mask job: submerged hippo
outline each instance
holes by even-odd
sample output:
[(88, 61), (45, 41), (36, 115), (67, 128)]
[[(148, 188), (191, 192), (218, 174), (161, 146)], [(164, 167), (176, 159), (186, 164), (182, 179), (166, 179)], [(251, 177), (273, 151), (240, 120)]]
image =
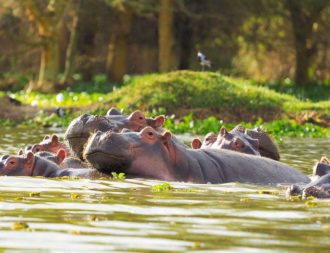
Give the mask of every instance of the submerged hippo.
[(92, 169), (65, 169), (61, 168), (55, 163), (43, 157), (34, 155), (32, 152), (28, 152), (25, 156), (10, 156), (5, 160), (0, 162), (0, 175), (15, 176), (33, 176), (56, 177), (60, 177), (64, 176), (75, 177), (92, 178), (101, 177), (102, 174)]
[(191, 144), (193, 149), (204, 148), (223, 149), (227, 149), (247, 154), (250, 154), (260, 156), (259, 151), (258, 153), (259, 143), (257, 139), (253, 139), (245, 134), (240, 132), (236, 132), (232, 133), (227, 131), (226, 128), (222, 127), (219, 134), (217, 136), (212, 132), (206, 135), (202, 143), (198, 138), (194, 138)]
[(302, 186), (300, 185), (291, 185), (287, 190), (286, 194), (289, 196), (301, 195), (303, 197), (301, 198), (306, 198), (310, 196), (313, 196), (319, 198), (330, 198), (330, 162), (328, 158), (324, 157), (322, 157), (319, 162), (316, 163), (313, 169), (313, 176), (317, 176), (317, 179), (314, 180), (308, 184)]
[(64, 149), (60, 149), (56, 154), (46, 151), (42, 151), (35, 153), (35, 156), (38, 156), (44, 158), (53, 162), (60, 166), (62, 168), (88, 168), (89, 166), (88, 164), (84, 162), (77, 158), (68, 156), (67, 155)]
[(59, 141), (59, 137), (55, 134), (50, 135), (52, 136), (46, 135), (44, 138), (41, 142), (32, 146), (31, 150), (27, 150), (27, 151), (31, 151), (34, 153), (45, 151), (50, 152), (55, 154), (61, 149), (63, 149), (65, 152), (67, 157), (69, 154), (69, 150), (67, 146), (63, 143)]
[(322, 176), (316, 180), (304, 186), (292, 185), (288, 188), (286, 193), (288, 197), (289, 196), (302, 195), (302, 198), (305, 199), (310, 196), (316, 197), (319, 198), (330, 198), (330, 173), (329, 173)]
[(220, 130), (220, 133), (217, 135), (212, 132), (206, 135), (202, 143), (198, 138), (194, 138), (191, 144), (193, 149), (204, 148), (227, 149), (249, 154), (259, 155), (270, 158), (276, 160), (280, 160), (279, 152), (275, 144), (267, 133), (263, 131), (259, 128), (253, 129), (245, 129), (243, 126), (239, 125), (230, 131), (227, 131), (223, 126)]
[(97, 116), (86, 114), (82, 115), (71, 122), (65, 134), (65, 139), (68, 141), (69, 145), (75, 156), (80, 157), (78, 158), (83, 159), (82, 154), (84, 146), (90, 136), (90, 134), (95, 132), (98, 130), (105, 132), (110, 130), (115, 131), (119, 131), (124, 128), (134, 131), (139, 131), (148, 125), (155, 128), (161, 128), (164, 122), (165, 118), (163, 115), (161, 115), (155, 118), (146, 118), (142, 112), (138, 111), (133, 112), (131, 115), (127, 116), (122, 114), (118, 111), (113, 108), (108, 111), (107, 116)]
[(199, 183), (217, 183), (236, 182), (258, 184), (299, 183), (307, 183), (311, 180), (306, 176), (292, 168), (282, 163), (266, 158), (244, 154), (227, 150), (201, 149), (190, 149), (178, 144), (172, 140), (172, 134), (168, 132), (160, 134), (151, 127), (147, 127), (139, 132), (127, 132), (119, 133), (99, 131), (93, 134), (89, 140), (84, 151), (85, 158), (96, 168), (100, 171), (107, 174), (114, 172), (125, 172), (128, 177), (138, 177), (174, 181), (179, 181)]
[(318, 176), (322, 176), (326, 174), (330, 173), (330, 162), (328, 158), (326, 157), (322, 157), (319, 162), (316, 163), (313, 169), (313, 175)]

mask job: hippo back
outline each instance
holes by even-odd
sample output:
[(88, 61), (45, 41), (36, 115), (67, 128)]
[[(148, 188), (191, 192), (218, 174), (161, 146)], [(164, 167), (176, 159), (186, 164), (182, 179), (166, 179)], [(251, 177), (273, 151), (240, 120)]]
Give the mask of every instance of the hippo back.
[[(203, 171), (205, 179), (209, 182), (214, 183), (239, 182), (243, 183), (262, 184), (296, 183), (306, 183), (311, 182), (309, 178), (300, 172), (283, 163), (267, 158), (244, 154), (227, 150), (201, 149), (199, 155), (204, 157), (199, 162), (206, 164), (210, 163), (218, 165), (213, 167), (211, 166), (203, 166)], [(218, 177), (214, 176), (214, 172), (218, 174)]]

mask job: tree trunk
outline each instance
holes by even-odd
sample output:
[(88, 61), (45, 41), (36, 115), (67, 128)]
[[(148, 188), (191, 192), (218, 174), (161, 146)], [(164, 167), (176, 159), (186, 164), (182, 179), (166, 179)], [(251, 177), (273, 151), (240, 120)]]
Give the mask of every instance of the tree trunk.
[(107, 64), (106, 67), (108, 79), (115, 82), (121, 82), (126, 72), (127, 68), (127, 57), (129, 37), (132, 28), (134, 15), (132, 10), (127, 6), (122, 10), (117, 10), (117, 16), (116, 21), (117, 19), (116, 29), (110, 41), (108, 48)]
[(74, 6), (75, 10), (72, 19), (72, 23), (70, 31), (70, 36), (68, 45), (66, 50), (65, 67), (63, 78), (61, 81), (63, 83), (67, 83), (71, 77), (74, 69), (74, 57), (76, 52), (77, 46), (77, 36), (78, 30), (79, 16), (81, 0), (78, 0), (76, 6)]
[(174, 59), (174, 44), (173, 19), (173, 12), (174, 0), (161, 0), (160, 3), (159, 17), (158, 21), (158, 25), (159, 41), (158, 39), (159, 47), (159, 72), (165, 72), (169, 71), (173, 69)]
[(39, 90), (49, 91), (53, 90), (55, 86), (54, 82), (56, 79), (59, 72), (60, 65), (59, 63), (60, 55), (59, 44), (57, 40), (58, 38), (54, 37), (56, 38), (50, 38), (48, 42), (42, 47), (41, 52), (40, 64), (39, 75), (36, 88)]
[(39, 74), (37, 82), (30, 82), (31, 84), (29, 90), (36, 90), (50, 91), (54, 90), (56, 80), (60, 70), (60, 45), (59, 41), (58, 30), (59, 22), (62, 16), (66, 2), (64, 0), (60, 1), (54, 2), (54, 9), (48, 10), (49, 9), (44, 9), (44, 5), (40, 5), (38, 1), (32, 0), (26, 0), (23, 2), (26, 9), (26, 14), (30, 22), (34, 22), (37, 26), (38, 34), (41, 39), (41, 45), (40, 63)]
[(296, 63), (295, 80), (296, 84), (301, 85), (305, 85), (309, 83), (311, 78), (315, 75), (313, 73), (309, 73), (309, 69), (311, 68), (312, 60), (317, 52), (317, 45), (315, 41), (313, 41), (313, 24), (318, 20), (321, 15), (322, 10), (323, 10), (329, 2), (321, 0), (312, 2), (293, 0), (286, 0), (286, 5), (290, 13), (290, 15), (293, 31), (296, 56)]

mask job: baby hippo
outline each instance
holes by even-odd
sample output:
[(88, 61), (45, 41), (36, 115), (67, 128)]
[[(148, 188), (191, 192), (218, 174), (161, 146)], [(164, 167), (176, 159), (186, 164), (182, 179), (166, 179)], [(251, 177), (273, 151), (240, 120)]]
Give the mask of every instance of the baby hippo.
[[(36, 155), (29, 151), (25, 156), (16, 156), (12, 155), (8, 157), (0, 162), (0, 175), (15, 176), (33, 176), (56, 177), (68, 176), (71, 177), (96, 178), (104, 175), (95, 170), (83, 168), (81, 169), (63, 169), (55, 163), (40, 156)], [(61, 153), (65, 153), (62, 149)]]
[(243, 153), (255, 155), (260, 156), (260, 153), (258, 152), (259, 144), (258, 140), (252, 138), (248, 136), (244, 136), (244, 133), (238, 132), (233, 133), (228, 131), (223, 127), (222, 127), (218, 136), (213, 133), (210, 133), (205, 136), (203, 143), (198, 139), (196, 138), (193, 140), (191, 145), (193, 149), (203, 148), (222, 149), (227, 149)]
[(32, 146), (31, 150), (34, 154), (35, 153), (43, 151), (47, 151), (55, 154), (61, 149), (63, 149), (65, 152), (66, 156), (68, 156), (70, 152), (69, 151), (68, 147), (63, 143), (59, 141), (59, 137), (55, 134), (50, 135), (52, 136), (46, 135), (44, 138), (41, 142)]

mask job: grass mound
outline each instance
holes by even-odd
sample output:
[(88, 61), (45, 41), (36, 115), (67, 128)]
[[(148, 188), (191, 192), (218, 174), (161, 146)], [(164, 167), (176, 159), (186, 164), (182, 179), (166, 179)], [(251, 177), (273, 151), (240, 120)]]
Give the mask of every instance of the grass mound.
[(129, 111), (137, 109), (145, 111), (152, 111), (181, 116), (186, 115), (191, 112), (195, 115), (207, 117), (213, 115), (224, 117), (230, 120), (251, 120), (261, 117), (267, 119), (277, 118), (276, 115), (280, 115), (284, 108), (286, 102), (294, 103), (299, 100), (289, 95), (281, 94), (264, 87), (258, 87), (247, 82), (229, 78), (218, 73), (208, 72), (177, 71), (164, 74), (152, 74), (134, 77), (128, 81), (126, 85), (110, 94), (109, 95), (109, 103), (118, 107)]

